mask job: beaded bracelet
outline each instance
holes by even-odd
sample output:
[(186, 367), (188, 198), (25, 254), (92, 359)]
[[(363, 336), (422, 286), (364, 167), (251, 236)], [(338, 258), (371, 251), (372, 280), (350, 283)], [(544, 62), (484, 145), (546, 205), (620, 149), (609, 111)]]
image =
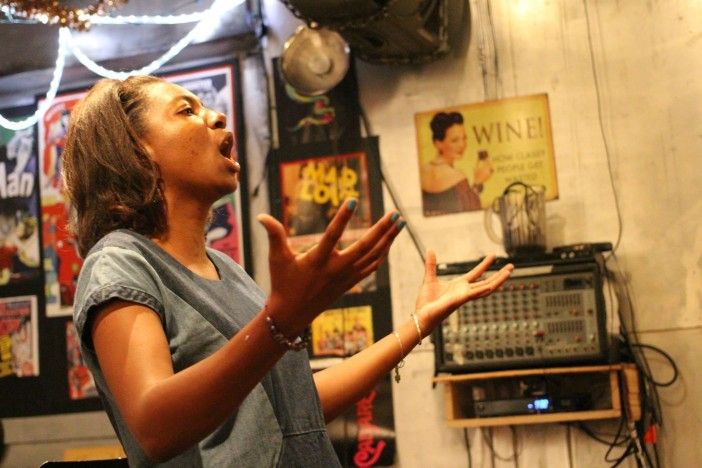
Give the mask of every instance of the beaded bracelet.
[(423, 333), (420, 326), (418, 318), (414, 312), (412, 312), (411, 315), (415, 325), (419, 339), (418, 346), (421, 347), (422, 345)]
[[(300, 336), (298, 336), (293, 339), (286, 337), (276, 326), (271, 316), (267, 315), (266, 320), (267, 323), (272, 336), (275, 341), (288, 349), (294, 351), (300, 351), (307, 348), (308, 342), (308, 329)], [(266, 304), (265, 308), (267, 308)]]
[(404, 352), (404, 348), (399, 335), (398, 331), (393, 331), (393, 334), (397, 340), (400, 347), (401, 355), (401, 359), (398, 363), (394, 368), (395, 374), (394, 378), (397, 383), (399, 383), (401, 379), (399, 371), (400, 368), (404, 367), (405, 363), (404, 358), (405, 354)]

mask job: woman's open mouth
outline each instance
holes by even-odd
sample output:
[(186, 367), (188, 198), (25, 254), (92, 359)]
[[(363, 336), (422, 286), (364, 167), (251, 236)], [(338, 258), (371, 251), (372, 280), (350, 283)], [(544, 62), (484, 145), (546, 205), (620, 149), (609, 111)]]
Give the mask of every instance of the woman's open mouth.
[(228, 159), (231, 159), (231, 154), (234, 144), (233, 134), (231, 132), (227, 132), (223, 140), (220, 144), (219, 149), (220, 154)]

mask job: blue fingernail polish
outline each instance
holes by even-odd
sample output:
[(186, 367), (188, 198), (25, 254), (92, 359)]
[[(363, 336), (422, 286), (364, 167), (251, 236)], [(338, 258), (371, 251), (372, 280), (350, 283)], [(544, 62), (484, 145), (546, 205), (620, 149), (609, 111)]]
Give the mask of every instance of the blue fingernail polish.
[(405, 227), (406, 223), (403, 219), (402, 221), (401, 221), (397, 224), (397, 228), (399, 232), (400, 231)]
[(354, 211), (356, 207), (357, 203), (358, 202), (354, 199), (352, 200), (351, 200), (347, 203), (347, 207), (349, 211)]
[(391, 221), (394, 222), (399, 218), (399, 214), (396, 212), (394, 212), (391, 216)]

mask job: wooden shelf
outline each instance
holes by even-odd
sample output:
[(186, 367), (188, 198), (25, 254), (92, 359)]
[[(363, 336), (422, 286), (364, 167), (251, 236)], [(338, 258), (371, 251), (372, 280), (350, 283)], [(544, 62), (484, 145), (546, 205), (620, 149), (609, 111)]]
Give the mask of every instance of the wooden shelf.
[[(550, 423), (558, 422), (618, 418), (622, 416), (619, 373), (623, 374), (625, 385), (627, 406), (626, 411), (630, 418), (637, 421), (640, 416), (638, 401), (638, 375), (633, 364), (613, 364), (609, 365), (529, 369), (488, 372), (458, 375), (444, 375), (435, 377), (434, 382), (442, 384), (445, 389), (447, 425), (451, 427), (475, 427)], [(476, 416), (474, 406), (477, 401), (516, 398), (514, 394), (504, 397), (514, 387), (523, 386), (525, 381), (537, 381), (547, 381), (554, 386), (560, 386), (564, 388), (586, 388), (592, 398), (592, 408), (580, 411), (556, 412), (552, 411), (532, 414), (501, 416)]]

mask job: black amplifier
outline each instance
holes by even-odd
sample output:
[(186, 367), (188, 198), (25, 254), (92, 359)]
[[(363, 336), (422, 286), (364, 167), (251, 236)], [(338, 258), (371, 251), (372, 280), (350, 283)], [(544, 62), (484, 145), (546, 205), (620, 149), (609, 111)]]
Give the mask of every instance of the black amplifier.
[[(559, 254), (545, 254), (539, 258), (522, 259), (512, 258), (498, 258), (490, 270), (496, 270), (507, 263), (513, 263), (515, 268), (511, 276), (499, 289), (489, 296), (468, 302), (444, 320), (434, 333), (436, 372), (461, 373), (472, 371), (552, 366), (570, 364), (604, 362), (608, 359), (608, 340), (602, 274), (602, 257), (598, 252), (590, 256), (565, 257)], [(437, 274), (444, 280), (466, 273), (479, 262), (437, 265)]]

